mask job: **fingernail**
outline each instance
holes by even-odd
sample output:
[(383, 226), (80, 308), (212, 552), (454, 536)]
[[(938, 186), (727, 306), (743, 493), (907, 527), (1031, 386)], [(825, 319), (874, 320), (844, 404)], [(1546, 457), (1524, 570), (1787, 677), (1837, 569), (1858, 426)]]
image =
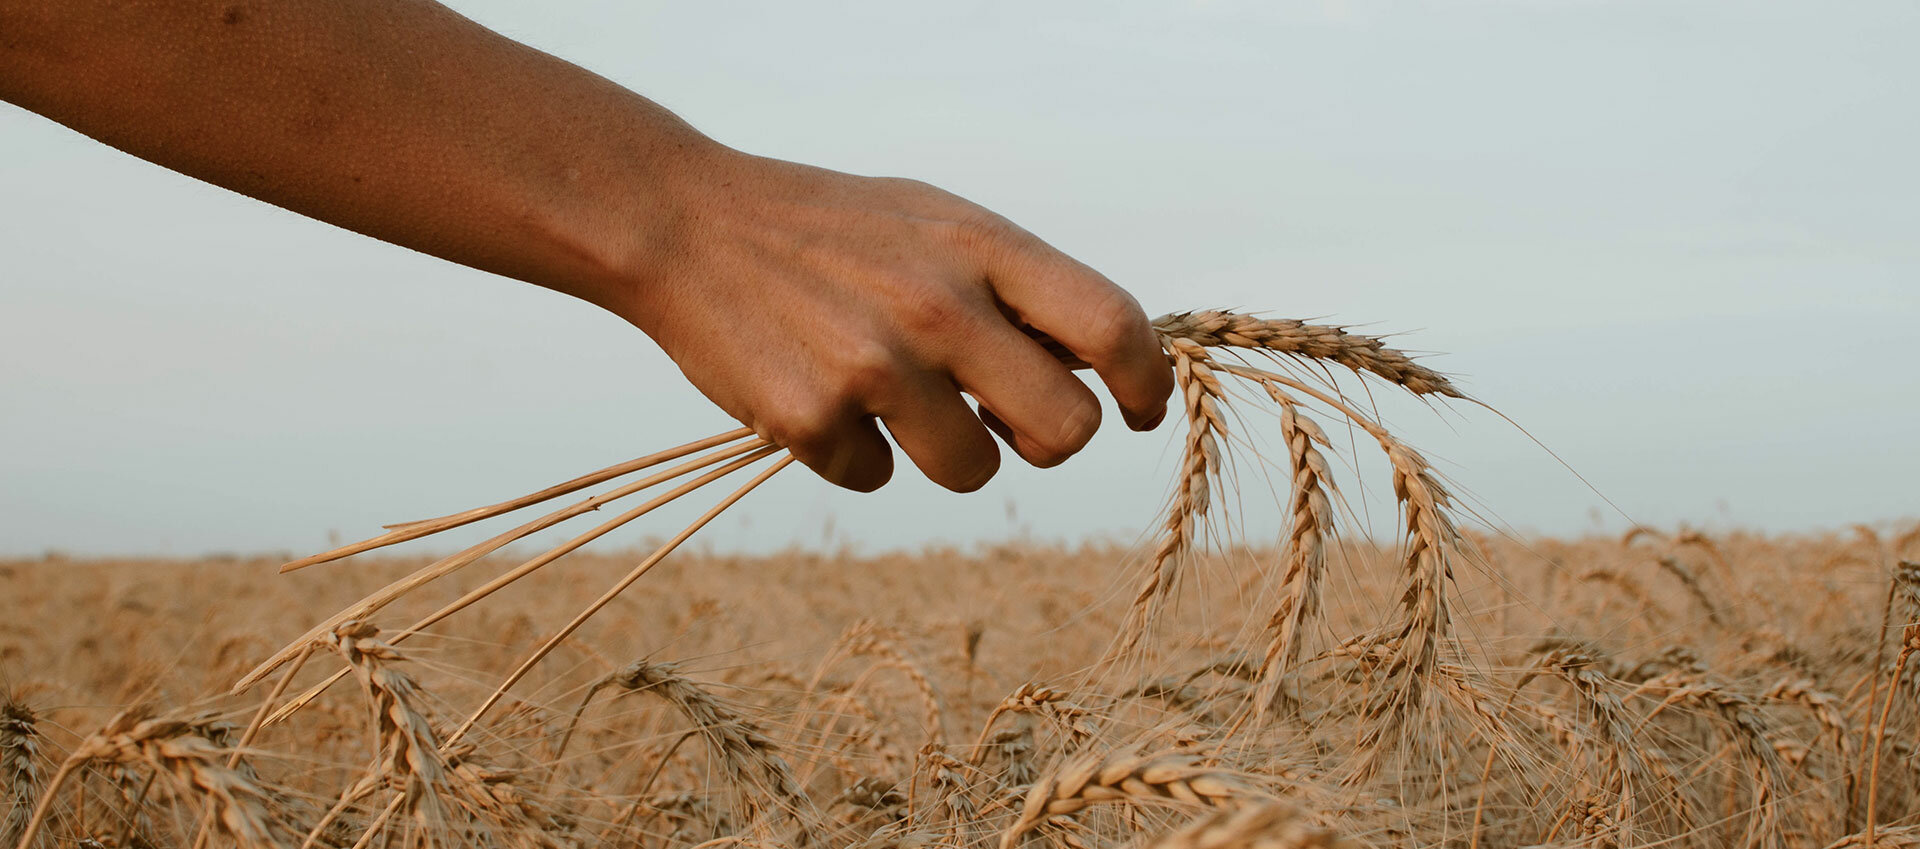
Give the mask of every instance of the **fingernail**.
[(1163, 422), (1167, 411), (1165, 407), (1162, 407), (1159, 412), (1150, 419), (1133, 427), (1136, 432), (1144, 432), (1154, 430)]

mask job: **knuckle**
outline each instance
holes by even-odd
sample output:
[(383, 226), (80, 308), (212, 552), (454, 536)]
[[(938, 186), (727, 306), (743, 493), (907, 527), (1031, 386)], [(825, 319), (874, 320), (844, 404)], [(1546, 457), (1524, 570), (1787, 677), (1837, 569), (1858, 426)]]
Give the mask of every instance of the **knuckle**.
[(953, 290), (945, 286), (920, 284), (900, 286), (901, 300), (898, 306), (900, 327), (915, 339), (923, 340), (949, 334), (966, 321), (971, 312), (967, 303)]
[(1133, 299), (1116, 289), (1086, 305), (1083, 319), (1086, 335), (1081, 355), (1090, 359), (1105, 362), (1122, 356), (1134, 347), (1134, 343), (1141, 334), (1150, 329), (1144, 312)]
[(998, 215), (983, 212), (962, 218), (951, 225), (953, 237), (958, 244), (969, 253), (976, 255), (993, 256), (1003, 254), (1021, 247), (1028, 237), (1024, 231)]
[(875, 400), (890, 396), (903, 380), (905, 367), (899, 354), (889, 346), (875, 341), (846, 343), (838, 349), (836, 389), (828, 394), (840, 407), (864, 402), (870, 407)]
[(764, 427), (765, 435), (776, 444), (805, 451), (818, 451), (832, 442), (843, 418), (843, 406), (824, 396), (817, 396), (810, 399), (782, 404), (776, 414), (769, 419)]

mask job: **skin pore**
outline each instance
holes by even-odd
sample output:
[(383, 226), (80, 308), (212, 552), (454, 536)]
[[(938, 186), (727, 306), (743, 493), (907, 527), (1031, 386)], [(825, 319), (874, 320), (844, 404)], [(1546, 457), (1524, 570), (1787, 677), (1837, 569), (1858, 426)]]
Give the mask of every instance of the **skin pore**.
[(0, 0), (0, 98), (144, 159), (326, 222), (468, 266), (575, 295), (623, 317), (654, 339), (708, 398), (837, 485), (869, 491), (889, 480), (893, 458), (879, 424), (928, 478), (957, 492), (978, 489), (999, 469), (994, 432), (1028, 463), (1051, 467), (1078, 451), (1099, 427), (1100, 407), (1093, 394), (1034, 338), (1049, 336), (1092, 366), (1134, 429), (1157, 426), (1173, 386), (1171, 372), (1141, 308), (1123, 289), (988, 210), (922, 182), (856, 176), (745, 154), (709, 139), (662, 107), (595, 74), (500, 36), (430, 0)]

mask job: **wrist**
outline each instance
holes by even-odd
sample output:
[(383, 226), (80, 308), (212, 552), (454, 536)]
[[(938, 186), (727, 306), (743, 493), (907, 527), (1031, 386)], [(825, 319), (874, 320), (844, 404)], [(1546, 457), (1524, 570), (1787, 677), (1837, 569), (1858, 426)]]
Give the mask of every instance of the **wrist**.
[(655, 337), (664, 290), (673, 286), (675, 257), (684, 255), (718, 188), (730, 183), (749, 157), (689, 129), (608, 157), (609, 163), (587, 174), (585, 169), (569, 171), (565, 179), (578, 190), (555, 235), (565, 251), (582, 259), (585, 270), (562, 285), (552, 286), (613, 312)]

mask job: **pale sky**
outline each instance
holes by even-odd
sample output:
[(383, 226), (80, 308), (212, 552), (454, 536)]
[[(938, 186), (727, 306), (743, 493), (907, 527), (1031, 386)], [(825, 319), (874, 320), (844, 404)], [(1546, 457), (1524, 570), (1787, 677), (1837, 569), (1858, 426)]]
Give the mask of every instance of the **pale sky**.
[[(1635, 521), (1789, 532), (1920, 516), (1920, 238), (1919, 8), (1910, 2), (1270, 2), (632, 2), (461, 0), (462, 13), (641, 91), (736, 148), (850, 171), (923, 178), (998, 210), (1132, 289), (1151, 313), (1225, 305), (1391, 330), (1547, 444)], [(730, 426), (641, 334), (593, 306), (347, 233), (157, 168), (10, 106), (0, 111), (0, 555), (309, 551), (407, 520), (485, 503)], [(839, 492), (798, 469), (736, 508), (701, 537), (722, 550), (849, 543), (872, 549), (1008, 539), (1133, 539), (1149, 526), (1166, 490), (1175, 430), (1133, 436), (1113, 416), (1093, 447), (1055, 471), (1016, 466), (973, 496), (949, 495), (904, 469), (878, 496)], [(1471, 407), (1440, 415), (1393, 406), (1393, 424), (1501, 521), (1547, 533), (1623, 528), (1627, 521), (1511, 426)], [(1278, 526), (1265, 489), (1251, 490), (1240, 510), (1254, 540)], [(620, 538), (671, 534), (678, 512)]]

